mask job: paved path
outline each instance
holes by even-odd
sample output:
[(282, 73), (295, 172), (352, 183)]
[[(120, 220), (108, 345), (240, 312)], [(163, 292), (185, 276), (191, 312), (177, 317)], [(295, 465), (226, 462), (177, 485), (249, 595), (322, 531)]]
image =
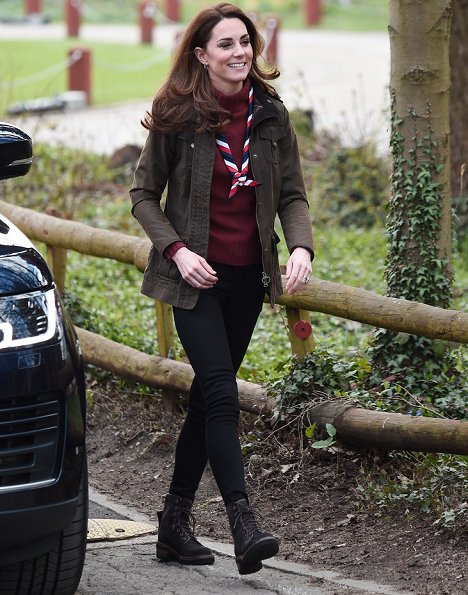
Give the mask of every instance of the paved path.
[[(279, 65), (282, 75), (276, 82), (278, 90), (288, 108), (300, 107), (314, 109), (317, 127), (329, 130), (338, 130), (345, 141), (354, 144), (369, 136), (376, 140), (381, 151), (385, 151), (388, 143), (388, 91), (390, 56), (388, 36), (384, 33), (356, 33), (307, 30), (283, 30), (279, 38)], [(39, 118), (35, 116), (20, 120), (23, 126), (34, 135), (36, 141), (44, 140), (62, 142), (108, 154), (126, 143), (142, 144), (146, 135), (138, 121), (150, 106), (151, 98), (145, 100), (103, 108), (92, 108), (63, 115), (57, 114)], [(138, 43), (140, 30), (135, 26), (104, 26), (82, 25), (79, 43), (95, 40), (133, 44)], [(65, 30), (62, 24), (26, 25), (0, 24), (0, 39), (65, 39)], [(173, 46), (175, 36), (180, 27), (176, 25), (158, 26), (154, 36), (154, 45), (169, 51)]]
[[(242, 577), (238, 574), (231, 545), (201, 539), (216, 552), (216, 563), (211, 566), (182, 566), (175, 563), (161, 563), (156, 560), (155, 551), (156, 535), (150, 535), (127, 540), (108, 542), (96, 542), (88, 544), (87, 554), (84, 571), (77, 595), (235, 595), (407, 595), (411, 594), (375, 582), (349, 579), (335, 572), (274, 559), (267, 561), (260, 572)], [(90, 518), (112, 518), (129, 519), (139, 522), (152, 523), (147, 517), (129, 508), (113, 502), (91, 489)]]

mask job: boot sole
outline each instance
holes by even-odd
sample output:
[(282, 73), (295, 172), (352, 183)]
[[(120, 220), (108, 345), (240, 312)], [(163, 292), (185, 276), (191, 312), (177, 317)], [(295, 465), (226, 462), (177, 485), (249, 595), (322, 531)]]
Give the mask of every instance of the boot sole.
[(166, 545), (159, 542), (156, 543), (156, 555), (159, 560), (166, 562), (173, 560), (185, 565), (210, 565), (214, 563), (215, 559), (213, 554), (209, 554), (197, 556), (180, 556), (177, 551)]
[(239, 574), (243, 575), (257, 572), (263, 568), (262, 561), (274, 556), (279, 552), (279, 546), (277, 540), (272, 537), (266, 537), (259, 540), (250, 546), (242, 556), (236, 556), (236, 561), (238, 568)]

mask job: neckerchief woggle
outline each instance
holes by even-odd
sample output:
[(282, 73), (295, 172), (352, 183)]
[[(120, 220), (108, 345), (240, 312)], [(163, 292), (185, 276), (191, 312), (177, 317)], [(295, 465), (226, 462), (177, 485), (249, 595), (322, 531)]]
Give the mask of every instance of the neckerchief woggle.
[(249, 160), (249, 153), (250, 135), (253, 112), (253, 88), (251, 87), (249, 91), (248, 102), (248, 113), (246, 129), (246, 136), (243, 148), (243, 152), (241, 169), (240, 171), (235, 162), (227, 139), (225, 135), (221, 133), (216, 134), (216, 142), (228, 170), (232, 176), (232, 180), (228, 200), (234, 196), (240, 186), (256, 186), (260, 183), (248, 178)]

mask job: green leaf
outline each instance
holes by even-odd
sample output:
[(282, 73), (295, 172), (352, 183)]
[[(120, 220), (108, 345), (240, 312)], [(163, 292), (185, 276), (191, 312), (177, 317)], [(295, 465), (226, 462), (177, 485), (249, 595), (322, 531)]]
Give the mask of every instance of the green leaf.
[(316, 423), (314, 423), (310, 425), (305, 429), (305, 434), (307, 438), (311, 439), (313, 438), (316, 427)]
[(313, 448), (319, 449), (323, 448), (327, 448), (336, 442), (334, 440), (331, 436), (328, 439), (314, 442), (312, 445)]
[(326, 430), (329, 436), (333, 438), (336, 434), (336, 429), (333, 425), (328, 423), (327, 425), (326, 423)]

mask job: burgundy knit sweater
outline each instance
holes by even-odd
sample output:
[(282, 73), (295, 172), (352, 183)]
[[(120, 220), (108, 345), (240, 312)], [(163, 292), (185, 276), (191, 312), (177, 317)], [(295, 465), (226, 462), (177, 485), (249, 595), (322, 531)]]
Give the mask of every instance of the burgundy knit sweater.
[[(232, 177), (228, 171), (220, 152), (216, 147), (210, 199), (210, 226), (208, 252), (208, 260), (231, 265), (242, 266), (261, 262), (261, 249), (256, 218), (256, 200), (254, 187), (239, 186), (236, 194), (228, 201)], [(251, 81), (247, 80), (241, 91), (231, 95), (226, 95), (215, 89), (215, 94), (220, 104), (232, 113), (232, 121), (223, 132), (227, 139), (236, 165), (240, 168), (242, 160), (248, 110), (248, 95)], [(178, 249), (185, 245), (179, 241), (167, 247), (164, 254), (166, 258), (172, 258)]]

